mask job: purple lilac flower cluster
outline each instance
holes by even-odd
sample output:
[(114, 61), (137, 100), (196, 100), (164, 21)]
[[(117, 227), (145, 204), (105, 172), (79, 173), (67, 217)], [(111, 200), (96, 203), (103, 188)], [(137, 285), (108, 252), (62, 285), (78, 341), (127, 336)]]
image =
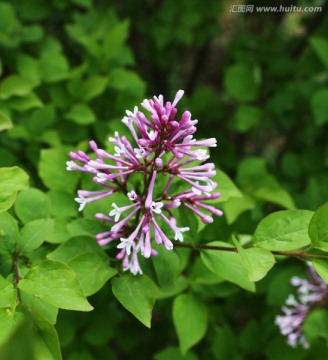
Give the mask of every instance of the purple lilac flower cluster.
[(290, 346), (295, 347), (299, 344), (305, 348), (309, 348), (309, 344), (302, 332), (302, 326), (307, 316), (311, 310), (327, 300), (328, 292), (328, 286), (315, 271), (310, 264), (307, 270), (308, 275), (308, 279), (302, 279), (298, 277), (292, 277), (290, 282), (293, 286), (298, 287), (296, 292), (297, 298), (292, 294), (290, 294), (286, 301), (286, 306), (281, 307), (284, 315), (278, 315), (276, 318), (275, 323), (279, 326), (281, 334), (287, 336), (287, 342)]
[[(173, 230), (175, 240), (183, 241), (183, 233), (190, 228), (178, 225), (171, 209), (184, 206), (199, 216), (203, 223), (210, 223), (214, 220), (209, 214), (220, 216), (222, 212), (205, 202), (219, 197), (220, 193), (211, 193), (218, 185), (210, 179), (216, 174), (214, 163), (202, 163), (208, 159), (206, 147), (217, 147), (217, 140), (213, 138), (199, 141), (193, 138), (198, 120), (192, 120), (190, 111), (185, 111), (179, 120), (176, 119), (177, 110), (176, 105), (184, 93), (181, 89), (176, 95), (174, 101), (165, 103), (162, 95), (142, 102), (141, 106), (150, 113), (148, 117), (136, 107), (133, 112), (128, 111), (122, 121), (128, 128), (136, 145), (132, 145), (130, 141), (116, 132), (113, 138), (109, 138), (109, 142), (113, 144), (115, 153), (111, 154), (99, 148), (94, 141), (90, 141), (90, 146), (96, 156), (94, 160), (82, 151), (68, 153), (72, 161), (67, 161), (67, 169), (94, 174), (93, 181), (105, 189), (100, 191), (89, 191), (79, 190), (76, 200), (80, 205), (80, 211), (89, 203), (110, 196), (117, 191), (126, 195), (131, 204), (127, 206), (119, 207), (112, 202), (113, 209), (106, 215), (101, 213), (95, 214), (96, 219), (104, 220), (111, 224), (110, 230), (96, 236), (99, 245), (104, 245), (115, 240), (119, 241), (117, 259), (123, 259), (123, 270), (130, 270), (133, 274), (142, 273), (138, 259), (139, 252), (145, 258), (158, 254), (152, 246), (152, 240), (159, 245), (163, 244), (167, 250), (173, 249), (173, 243), (164, 232), (159, 223), (159, 218)], [(134, 173), (140, 174), (144, 183), (144, 189), (138, 193), (137, 189), (128, 189), (129, 177)], [(175, 178), (182, 180), (187, 186), (185, 191), (175, 194), (171, 194), (171, 184)], [(163, 181), (167, 181), (163, 193), (158, 196), (154, 196), (154, 188)], [(124, 218), (123, 213), (127, 214)]]

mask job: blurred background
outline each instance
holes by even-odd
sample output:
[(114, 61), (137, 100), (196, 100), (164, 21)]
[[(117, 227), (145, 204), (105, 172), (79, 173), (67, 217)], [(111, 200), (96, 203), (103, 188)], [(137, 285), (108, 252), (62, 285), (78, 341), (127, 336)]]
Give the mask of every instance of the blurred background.
[[(198, 121), (198, 137), (217, 137), (219, 146), (211, 152), (211, 159), (235, 181), (244, 196), (222, 204), (226, 216), (203, 230), (203, 240), (227, 239), (232, 232), (250, 234), (264, 215), (276, 210), (296, 208), (314, 210), (328, 199), (328, 16), (328, 2), (321, 0), (264, 1), (174, 0), (113, 1), (107, 0), (1, 0), (0, 8), (0, 112), (13, 120), (14, 128), (0, 134), (0, 166), (21, 166), (29, 173), (31, 186), (45, 189), (37, 173), (41, 149), (61, 147), (86, 149), (88, 139), (95, 139), (102, 147), (114, 131), (126, 131), (120, 121), (126, 112), (146, 98), (161, 94), (172, 101), (177, 90), (185, 89), (185, 96), (179, 104), (179, 115), (187, 108)], [(302, 267), (293, 260), (282, 271), (279, 267), (260, 285), (258, 295), (245, 294), (230, 284), (206, 291), (199, 285), (199, 293), (213, 305), (213, 328), (195, 351), (182, 359), (313, 359), (323, 358), (328, 351), (324, 342), (307, 351), (289, 348), (273, 324), (274, 314), (283, 303), (290, 289), (288, 278)], [(124, 313), (105, 287), (93, 300), (96, 310), (91, 314), (62, 313), (58, 326), (65, 359), (130, 359), (165, 359), (160, 350), (177, 344), (170, 315), (171, 299), (164, 299), (156, 304), (152, 330), (148, 330)], [(257, 9), (277, 6), (280, 11)], [(172, 350), (170, 359), (181, 359)]]

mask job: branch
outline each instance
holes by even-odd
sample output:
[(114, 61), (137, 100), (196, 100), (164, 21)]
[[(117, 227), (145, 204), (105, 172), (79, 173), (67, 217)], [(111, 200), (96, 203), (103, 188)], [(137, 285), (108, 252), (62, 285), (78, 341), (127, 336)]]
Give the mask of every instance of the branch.
[[(284, 251), (271, 251), (272, 254), (276, 255), (292, 257), (298, 258), (301, 260), (307, 260), (313, 258), (319, 258), (328, 259), (328, 254), (311, 254), (307, 252), (309, 250), (301, 250), (299, 251), (294, 252)], [(175, 246), (179, 247), (190, 248), (196, 250), (212, 250), (221, 251), (238, 252), (238, 249), (236, 247), (222, 246), (218, 246), (202, 244), (180, 243), (176, 242)]]

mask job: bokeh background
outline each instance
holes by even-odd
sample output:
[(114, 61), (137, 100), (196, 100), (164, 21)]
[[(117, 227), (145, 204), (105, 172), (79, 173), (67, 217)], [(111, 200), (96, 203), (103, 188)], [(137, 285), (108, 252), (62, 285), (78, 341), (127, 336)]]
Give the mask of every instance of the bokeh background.
[[(29, 173), (31, 186), (46, 190), (39, 176), (39, 165), (42, 151), (54, 148), (67, 149), (86, 148), (89, 138), (105, 145), (108, 136), (117, 130), (124, 133), (124, 126), (120, 122), (127, 109), (131, 110), (145, 98), (160, 94), (172, 101), (177, 90), (185, 89), (185, 96), (179, 104), (181, 112), (187, 108), (198, 121), (199, 137), (217, 137), (219, 146), (211, 152), (211, 159), (234, 180), (244, 196), (222, 204), (225, 216), (203, 230), (203, 241), (217, 240), (226, 241), (232, 233), (251, 234), (263, 216), (273, 211), (296, 208), (314, 210), (328, 200), (328, 30), (328, 1), (268, 1), (170, 0), (117, 1), (105, 0), (1, 0), (0, 8), (0, 111), (12, 119), (15, 127), (0, 134), (0, 166), (20, 166)], [(157, 301), (153, 314), (152, 329), (147, 329), (124, 310), (106, 286), (91, 299), (95, 309), (90, 315), (61, 311), (57, 326), (64, 358), (69, 360), (114, 359), (153, 359), (157, 360), (234, 359), (315, 359), (328, 357), (328, 325), (310, 323), (308, 327), (315, 336), (310, 350), (291, 349), (274, 324), (274, 318), (291, 290), (289, 280), (292, 275), (304, 272), (302, 264), (296, 260), (284, 260), (260, 283), (256, 294), (249, 294), (228, 283), (211, 284), (210, 277), (198, 275), (205, 271), (194, 254), (187, 273), (194, 280), (193, 289), (209, 306), (210, 325), (205, 338), (183, 358), (178, 352), (178, 342), (172, 320), (172, 295)], [(285, 12), (256, 12), (256, 6), (284, 6)], [(293, 5), (303, 10), (307, 7), (320, 7), (320, 11), (290, 11)]]

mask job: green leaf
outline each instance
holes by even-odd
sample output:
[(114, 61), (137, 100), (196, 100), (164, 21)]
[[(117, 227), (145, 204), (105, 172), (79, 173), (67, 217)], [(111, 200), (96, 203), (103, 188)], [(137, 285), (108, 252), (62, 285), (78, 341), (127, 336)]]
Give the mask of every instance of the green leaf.
[(15, 251), (17, 240), (18, 242), (19, 236), (18, 227), (16, 221), (9, 213), (5, 212), (0, 214), (0, 253), (5, 254), (11, 254)]
[(39, 164), (39, 174), (42, 180), (47, 187), (51, 190), (65, 191), (69, 193), (73, 193), (74, 192), (80, 175), (76, 172), (70, 172), (66, 170), (66, 162), (69, 160), (68, 155), (69, 149), (63, 148), (54, 148), (52, 149), (41, 150), (41, 158)]
[(217, 188), (221, 195), (218, 199), (213, 202), (224, 202), (226, 201), (230, 198), (242, 197), (243, 195), (234, 183), (228, 176), (227, 174), (220, 170), (216, 170), (216, 175), (212, 180), (218, 184)]
[(58, 311), (58, 307), (56, 307), (30, 294), (23, 291), (20, 291), (21, 298), (22, 302), (22, 305), (29, 310), (34, 317), (41, 317), (45, 319), (52, 324), (55, 324), (57, 320)]
[(104, 40), (103, 49), (104, 57), (108, 59), (112, 59), (120, 55), (123, 49), (126, 40), (129, 33), (129, 21), (125, 20), (116, 25), (115, 27), (106, 33)]
[(39, 108), (43, 106), (42, 102), (38, 96), (32, 92), (27, 95), (23, 97), (11, 98), (11, 99), (7, 101), (7, 103), (10, 109), (23, 112), (35, 108)]
[(328, 251), (328, 220), (327, 222), (328, 216), (328, 202), (322, 206), (318, 209), (317, 209), (312, 218), (309, 225), (309, 235), (311, 239), (313, 246), (322, 250)]
[(18, 22), (14, 9), (11, 5), (7, 3), (1, 2), (0, 5), (0, 32), (3, 33), (9, 34), (10, 33), (15, 29), (16, 29)]
[(241, 105), (238, 109), (235, 115), (235, 122), (234, 127), (240, 132), (245, 132), (249, 130), (255, 126), (260, 120), (261, 116), (261, 111), (258, 107), (246, 105)]
[[(13, 126), (11, 119), (4, 113), (2, 112), (0, 112), (0, 131), (6, 130), (12, 128)], [(1, 176), (0, 178), (1, 180)]]
[(315, 259), (311, 261), (315, 269), (322, 279), (328, 284), (328, 260), (326, 259)]
[(115, 68), (110, 72), (109, 81), (109, 86), (115, 90), (125, 91), (132, 92), (136, 96), (143, 96), (145, 89), (145, 84), (138, 74), (130, 70), (122, 68)]
[(33, 346), (33, 325), (31, 317), (20, 311), (16, 311), (12, 313), (8, 310), (0, 309), (0, 346), (7, 340), (7, 341), (0, 349), (0, 359), (9, 360), (40, 360), (35, 357)]
[(154, 360), (199, 360), (199, 359), (194, 353), (190, 352), (188, 352), (184, 355), (182, 355), (178, 347), (168, 347), (163, 350), (159, 352), (154, 355)]
[(328, 120), (328, 89), (324, 88), (317, 91), (313, 96), (311, 100), (311, 107), (314, 119), (317, 125), (321, 125), (327, 122)]
[(81, 84), (80, 85), (80, 89), (79, 93), (82, 100), (87, 101), (88, 101), (102, 94), (104, 91), (108, 83), (108, 79), (106, 77), (98, 76), (92, 76), (86, 80)]
[(0, 308), (14, 308), (16, 305), (17, 292), (12, 283), (8, 281), (5, 279), (0, 275)]
[(20, 220), (25, 224), (31, 221), (42, 218), (48, 218), (50, 215), (50, 202), (46, 194), (39, 190), (35, 188), (30, 188), (19, 193), (14, 207), (17, 215)]
[[(230, 251), (212, 250), (202, 250), (201, 254), (201, 258), (207, 268), (216, 274), (220, 277), (228, 281), (232, 282), (249, 291), (255, 292), (255, 284), (248, 279), (248, 273), (242, 263), (240, 256), (235, 252)], [(206, 244), (210, 246), (232, 247), (230, 244), (222, 242), (217, 241)]]
[(66, 265), (58, 261), (44, 260), (40, 264), (29, 271), (25, 278), (18, 283), (18, 287), (22, 290), (56, 307), (69, 310), (86, 311), (91, 311), (93, 308), (88, 302), (84, 294), (73, 270)]
[(232, 224), (239, 216), (242, 213), (255, 207), (255, 201), (250, 197), (246, 195), (246, 196), (235, 198), (229, 198), (229, 200), (224, 203), (223, 206), (224, 216), (226, 217), (228, 224)]
[(20, 168), (16, 166), (12, 167), (6, 167), (0, 168), (0, 194), (10, 194), (27, 188), (28, 186), (28, 175)]
[(173, 305), (173, 318), (174, 324), (179, 340), (180, 350), (183, 355), (193, 346), (199, 342), (204, 336), (206, 332), (208, 319), (207, 309), (204, 303), (191, 294), (183, 294), (175, 298)]
[(17, 197), (17, 193), (15, 191), (14, 193), (8, 194), (0, 194), (0, 213), (5, 211), (9, 209), (14, 203)]
[(96, 121), (96, 117), (93, 111), (92, 110), (88, 105), (84, 104), (76, 104), (66, 113), (65, 118), (74, 122), (80, 125), (87, 125), (95, 122)]
[[(14, 309), (4, 308), (0, 308), (0, 346), (9, 339), (13, 332), (20, 323), (24, 320), (25, 316), (24, 312), (21, 311), (21, 307)], [(2, 357), (1, 358), (2, 354), (0, 351), (0, 359), (7, 359)], [(3, 351), (3, 348), (1, 348), (1, 351)]]
[(57, 217), (53, 219), (54, 223), (53, 231), (49, 234), (47, 238), (47, 242), (52, 243), (59, 244), (64, 242), (71, 238), (71, 235), (68, 230), (67, 227), (70, 221), (70, 219), (66, 217)]
[(311, 37), (309, 41), (316, 54), (321, 61), (323, 65), (327, 68), (328, 68), (328, 42), (325, 38), (315, 37)]
[(102, 257), (93, 252), (85, 252), (74, 257), (67, 262), (68, 266), (75, 271), (77, 277), (81, 285), (83, 291), (86, 296), (89, 296), (99, 291), (107, 281), (115, 275), (116, 275), (117, 271), (113, 268), (109, 267)]
[(306, 338), (310, 343), (318, 338), (323, 338), (328, 340), (328, 314), (327, 310), (323, 309), (316, 309), (308, 313), (305, 319), (303, 326), (303, 331)]
[(0, 213), (7, 210), (12, 206), (16, 199), (18, 191), (27, 188), (28, 184), (28, 176), (23, 170), (18, 167), (12, 167), (8, 168), (0, 168)]
[(87, 252), (93, 252), (97, 254), (101, 257), (107, 259), (107, 256), (103, 252), (103, 251), (94, 238), (89, 236), (77, 236), (70, 239), (61, 245), (55, 250), (51, 253), (47, 255), (47, 258), (51, 260), (55, 260), (67, 263), (69, 261), (77, 255)]
[(40, 317), (34, 319), (34, 329), (35, 333), (34, 340), (34, 348), (37, 355), (37, 359), (62, 360), (61, 352), (60, 347), (58, 335), (56, 330), (54, 326), (46, 320)]
[(18, 244), (21, 251), (25, 252), (29, 252), (38, 248), (46, 240), (49, 233), (52, 232), (53, 226), (53, 219), (40, 219), (29, 222), (21, 229), (20, 236), (21, 234)]
[(303, 210), (286, 210), (280, 211), (271, 214), (266, 217), (260, 222), (255, 231), (254, 238), (254, 243), (258, 246), (273, 251), (284, 251), (295, 250), (303, 247), (309, 245), (311, 241), (308, 234), (308, 226), (313, 215), (313, 211)]
[(47, 193), (51, 203), (51, 214), (55, 216), (68, 217), (76, 217), (78, 213), (77, 207), (75, 202), (71, 200), (73, 200), (71, 195), (66, 192), (62, 191), (60, 191), (52, 190)]
[(150, 329), (152, 311), (158, 292), (157, 286), (146, 275), (138, 276), (128, 274), (113, 279), (112, 284), (112, 290), (115, 296), (121, 304), (139, 320), (143, 324)]
[(242, 64), (238, 64), (229, 67), (226, 72), (224, 80), (224, 84), (227, 91), (230, 95), (238, 100), (243, 101), (247, 101), (256, 99), (258, 91), (258, 86), (255, 80), (255, 75), (253, 71), (249, 68)]
[(153, 262), (158, 281), (161, 288), (169, 287), (173, 285), (180, 272), (180, 261), (179, 257), (177, 253), (173, 251), (167, 251), (163, 246), (159, 246), (155, 249), (160, 253), (156, 256), (152, 257), (152, 262)]
[(69, 65), (66, 57), (59, 53), (47, 52), (49, 53), (44, 53), (40, 61), (40, 69), (41, 75), (45, 82), (52, 83), (64, 80), (68, 77), (69, 73)]
[(275, 178), (267, 172), (265, 162), (262, 158), (250, 157), (245, 159), (239, 164), (237, 178), (237, 183), (240, 184), (246, 194), (249, 194), (257, 198), (277, 204), (288, 209), (293, 209), (295, 206), (291, 196), (283, 189), (279, 185)]
[(268, 272), (274, 265), (275, 259), (271, 252), (265, 249), (252, 247), (250, 248), (244, 249), (238, 241), (237, 241), (233, 235), (233, 241), (238, 250), (239, 255), (240, 254), (243, 265), (247, 269), (248, 273), (248, 279), (253, 282), (258, 281), (265, 277)]
[(97, 234), (103, 232), (108, 231), (108, 227), (103, 225), (99, 220), (80, 218), (81, 219), (76, 219), (69, 223), (67, 227), (68, 230), (71, 236), (71, 237), (76, 236), (82, 236), (82, 235), (95, 237)]
[(18, 75), (10, 75), (3, 80), (0, 85), (0, 99), (5, 100), (13, 96), (25, 96), (29, 94), (36, 85), (36, 82), (22, 76)]

